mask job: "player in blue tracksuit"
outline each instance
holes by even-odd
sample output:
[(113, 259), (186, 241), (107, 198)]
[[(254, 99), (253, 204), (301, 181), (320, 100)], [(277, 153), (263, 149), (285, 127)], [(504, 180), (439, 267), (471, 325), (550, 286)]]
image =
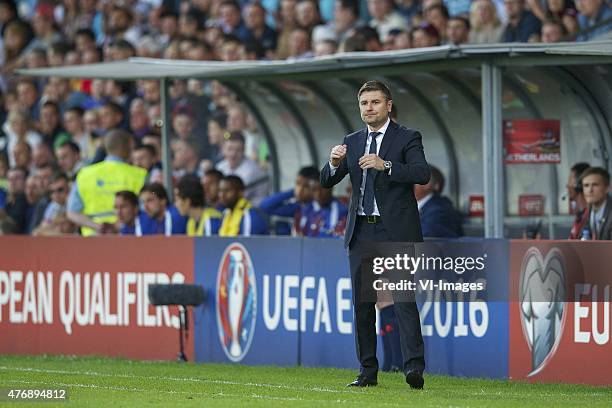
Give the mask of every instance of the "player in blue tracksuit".
[(307, 217), (307, 224), (304, 230), (304, 236), (323, 238), (336, 237), (343, 237), (344, 233), (348, 211), (347, 207), (337, 199), (333, 197), (333, 189), (322, 188), (319, 184), (314, 191), (314, 199), (312, 209)]
[(287, 191), (276, 193), (265, 199), (260, 204), (260, 208), (265, 214), (283, 217), (293, 218), (293, 224), (291, 227), (288, 222), (281, 222), (276, 224), (276, 235), (288, 235), (303, 236), (307, 227), (307, 221), (313, 207), (314, 190), (318, 184), (319, 172), (317, 168), (310, 166), (300, 169), (296, 179), (295, 188)]
[(182, 216), (175, 207), (169, 204), (167, 193), (163, 185), (159, 183), (151, 183), (144, 186), (140, 192), (140, 199), (142, 203), (144, 211), (140, 214), (136, 221), (135, 228), (135, 235), (139, 236), (144, 235), (157, 235), (159, 234), (168, 236), (178, 234), (185, 234), (187, 221), (186, 217)]

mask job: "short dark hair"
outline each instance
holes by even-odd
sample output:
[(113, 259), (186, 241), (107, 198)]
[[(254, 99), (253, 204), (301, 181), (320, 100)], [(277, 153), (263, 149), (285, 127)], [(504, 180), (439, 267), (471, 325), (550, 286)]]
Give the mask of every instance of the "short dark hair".
[(359, 2), (355, 0), (339, 0), (338, 2), (341, 8), (346, 10), (346, 9), (350, 10), (355, 17), (359, 17)]
[(189, 199), (192, 207), (204, 207), (205, 205), (204, 191), (200, 181), (198, 177), (191, 174), (187, 174), (180, 179), (176, 188), (178, 198), (179, 197), (182, 199)]
[(166, 200), (164, 201), (169, 202), (169, 200), (167, 192), (164, 186), (160, 183), (154, 182), (155, 183), (151, 183), (144, 185), (140, 191), (140, 194), (147, 192), (151, 193), (156, 196), (161, 200)]
[(315, 180), (319, 180), (320, 175), (319, 171), (316, 167), (312, 166), (305, 166), (307, 167), (303, 167), (299, 170), (298, 175), (308, 179)]
[(243, 180), (238, 176), (234, 175), (227, 175), (222, 178), (221, 181), (225, 181), (233, 185), (241, 191), (244, 191), (245, 187)]
[(157, 152), (154, 146), (150, 144), (141, 144), (134, 149), (135, 151), (140, 150), (144, 150), (148, 152), (152, 157), (155, 157)]
[(242, 132), (243, 131), (232, 131), (231, 133), (230, 131), (229, 137), (225, 140), (228, 141), (236, 141), (241, 142), (244, 146), (245, 142), (245, 138)]
[(366, 92), (377, 91), (381, 91), (384, 95), (387, 101), (392, 100), (391, 92), (386, 84), (380, 81), (376, 80), (371, 80), (373, 81), (368, 81), (363, 84), (359, 90), (358, 95), (358, 100), (362, 93)]
[(78, 144), (71, 140), (65, 140), (64, 142), (60, 143), (57, 147), (58, 149), (64, 147), (68, 147), (72, 151), (75, 153), (80, 154), (80, 150), (81, 150)]
[(471, 29), (470, 22), (468, 18), (462, 15), (457, 15), (452, 17), (451, 18), (450, 16), (449, 21), (453, 20), (462, 21), (468, 31)]
[(115, 102), (111, 101), (107, 101), (101, 106), (104, 108), (109, 108), (115, 112), (125, 116), (122, 106)]
[(209, 169), (203, 174), (206, 176), (212, 176), (216, 178), (217, 180), (221, 180), (224, 176), (223, 173), (218, 170), (214, 169)]
[(70, 181), (70, 180), (66, 173), (65, 173), (61, 171), (56, 171), (51, 177), (50, 183), (54, 183), (60, 180), (65, 180), (68, 184)]
[(436, 167), (432, 165), (430, 165), (431, 176), (431, 180), (432, 186), (438, 183), (439, 189), (436, 191), (441, 194), (444, 188), (445, 184), (445, 178), (442, 172)]
[(570, 170), (574, 175), (576, 179), (577, 180), (578, 180), (584, 171), (591, 167), (589, 163), (585, 162), (580, 162), (573, 165)]
[(84, 109), (79, 106), (73, 106), (66, 109), (64, 113), (72, 112), (76, 113), (79, 117), (82, 117), (84, 114)]
[(95, 41), (96, 38), (95, 35), (94, 31), (89, 28), (80, 28), (82, 29), (78, 29), (75, 33), (75, 37), (78, 36), (85, 36), (89, 38), (90, 40)]
[(609, 172), (605, 169), (601, 167), (591, 167), (587, 169), (581, 174), (580, 179), (583, 181), (585, 177), (589, 176), (590, 175), (599, 175), (603, 178), (606, 185), (610, 185), (610, 176)]
[(52, 107), (56, 112), (59, 115), (61, 112), (60, 108), (58, 103), (54, 101), (49, 100), (45, 102), (44, 102), (42, 106), (43, 108), (48, 107)]
[(425, 12), (426, 13), (433, 10), (438, 9), (443, 16), (448, 20), (449, 18), (449, 12), (447, 8), (447, 7), (442, 4), (435, 4), (428, 7), (428, 8), (424, 10)]
[(139, 203), (138, 198), (134, 192), (127, 190), (123, 190), (115, 193), (115, 197), (117, 197), (121, 198), (126, 201), (134, 207), (139, 207)]

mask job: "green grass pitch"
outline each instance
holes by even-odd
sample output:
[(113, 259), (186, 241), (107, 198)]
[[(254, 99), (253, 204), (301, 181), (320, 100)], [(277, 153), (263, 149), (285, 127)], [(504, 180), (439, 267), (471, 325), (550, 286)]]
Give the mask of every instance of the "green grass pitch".
[[(559, 384), (533, 384), (517, 382), (456, 378), (426, 374), (425, 390), (410, 390), (400, 374), (379, 373), (379, 386), (362, 389), (348, 388), (344, 385), (355, 378), (355, 371), (337, 369), (260, 367), (218, 364), (202, 364), (166, 362), (149, 362), (93, 357), (24, 356), (5, 356), (0, 356), (0, 388), (37, 389), (68, 389), (69, 402), (46, 403), (42, 406), (90, 406), (113, 407), (150, 406), (237, 407), (248, 406), (275, 407), (280, 406), (321, 408), (330, 406), (347, 407), (517, 407), (612, 407), (612, 387), (594, 387)], [(40, 403), (10, 403), (2, 400), (1, 406), (30, 406), (41, 407)]]

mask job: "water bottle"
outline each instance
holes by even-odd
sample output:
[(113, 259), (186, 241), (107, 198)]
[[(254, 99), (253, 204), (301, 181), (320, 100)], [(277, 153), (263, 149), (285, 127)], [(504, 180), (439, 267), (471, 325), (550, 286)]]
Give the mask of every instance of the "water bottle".
[(582, 235), (580, 240), (582, 241), (591, 240), (591, 236), (590, 229), (587, 227), (585, 227), (582, 231)]

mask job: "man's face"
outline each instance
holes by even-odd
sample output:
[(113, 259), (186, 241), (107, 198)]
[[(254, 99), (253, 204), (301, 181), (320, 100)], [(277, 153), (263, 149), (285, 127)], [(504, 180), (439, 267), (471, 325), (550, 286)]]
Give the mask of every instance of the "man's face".
[(240, 23), (240, 13), (234, 6), (230, 5), (225, 5), (221, 7), (220, 14), (223, 23), (232, 28), (238, 27)]
[(83, 129), (83, 123), (82, 119), (76, 112), (72, 111), (67, 111), (64, 115), (64, 126), (68, 132), (73, 136), (78, 135)]
[(378, 20), (382, 20), (388, 11), (388, 5), (387, 0), (368, 0), (367, 3), (368, 11), (372, 17)]
[(294, 195), (297, 200), (302, 203), (307, 203), (313, 200), (314, 188), (317, 183), (313, 180), (311, 180), (303, 176), (299, 175), (298, 174), (294, 191)]
[(65, 205), (67, 200), (68, 194), (68, 182), (64, 179), (60, 179), (50, 184), (49, 190), (52, 200), (57, 203), (63, 206)]
[(9, 170), (7, 177), (8, 181), (8, 191), (12, 194), (16, 194), (24, 192), (25, 188), (25, 174), (20, 170)]
[(317, 183), (317, 185), (314, 189), (314, 198), (317, 202), (317, 203), (323, 207), (327, 207), (331, 203), (333, 199), (333, 190), (331, 189), (325, 188), (321, 186)]
[(593, 205), (597, 207), (604, 203), (607, 197), (607, 194), (609, 190), (609, 185), (606, 184), (604, 179), (601, 175), (597, 174), (590, 174), (582, 179), (583, 193), (586, 201), (589, 205)]
[(56, 153), (57, 161), (62, 170), (67, 173), (71, 173), (79, 159), (79, 154), (73, 151), (70, 147), (66, 146), (61, 146), (56, 149)]
[(21, 105), (28, 108), (34, 105), (38, 98), (38, 93), (34, 85), (27, 83), (20, 83), (17, 87), (18, 100)]
[(167, 203), (156, 195), (151, 192), (146, 191), (140, 195), (140, 199), (143, 205), (145, 211), (150, 218), (156, 219), (161, 216), (165, 212)]
[(238, 201), (241, 197), (242, 193), (234, 184), (225, 180), (221, 180), (219, 188), (219, 198), (222, 205), (227, 208), (233, 208)]
[(244, 13), (245, 21), (245, 25), (249, 28), (253, 29), (260, 28), (264, 27), (265, 23), (265, 17), (264, 12), (260, 6), (254, 5), (248, 5)]
[(587, 17), (592, 19), (596, 17), (602, 4), (603, 4), (603, 0), (580, 0), (576, 2), (580, 13)]
[(542, 42), (547, 43), (551, 43), (560, 42), (562, 39), (562, 32), (560, 28), (557, 24), (545, 24), (542, 28)]
[(210, 175), (205, 175), (202, 180), (202, 183), (204, 191), (206, 202), (212, 204), (216, 203), (219, 199), (219, 190), (220, 180), (216, 176)]
[(342, 5), (340, 1), (336, 1), (334, 8), (334, 20), (336, 24), (336, 31), (342, 32), (349, 28), (355, 19), (349, 7), (345, 8)]
[(31, 175), (27, 178), (25, 186), (25, 192), (26, 198), (30, 204), (34, 204), (41, 196), (41, 192), (37, 181), (35, 177)]
[(126, 200), (120, 197), (115, 197), (114, 208), (116, 212), (118, 218), (121, 223), (127, 225), (131, 225), (134, 221), (138, 212), (138, 207), (133, 206)]
[(32, 157), (31, 151), (25, 143), (18, 143), (13, 149), (13, 154), (15, 161), (15, 166), (22, 167), (29, 168)]
[(454, 44), (462, 44), (468, 41), (468, 31), (466, 26), (464, 22), (458, 19), (453, 19), (448, 22), (447, 27), (447, 36), (449, 41)]
[(132, 156), (132, 161), (133, 165), (149, 170), (153, 165), (154, 161), (153, 157), (148, 150), (144, 149), (138, 149), (133, 151)]
[(301, 27), (311, 27), (317, 22), (318, 16), (315, 4), (311, 1), (300, 1), (296, 6), (295, 12), (296, 14), (296, 19), (298, 23)]
[(385, 95), (380, 91), (366, 91), (361, 94), (359, 98), (359, 107), (362, 120), (368, 125), (375, 128), (384, 124), (388, 117), (392, 107), (392, 101), (386, 99)]
[(100, 109), (100, 124), (101, 128), (105, 130), (109, 130), (113, 129), (117, 127), (121, 121), (122, 117), (112, 107), (105, 106)]
[(58, 113), (54, 107), (50, 106), (45, 106), (41, 109), (40, 118), (40, 124), (41, 130), (45, 133), (49, 133), (53, 131), (59, 124), (60, 119)]
[(519, 18), (523, 11), (523, 0), (504, 0), (504, 4), (506, 13), (509, 18)]
[(190, 201), (187, 199), (182, 198), (178, 193), (178, 189), (175, 189), (174, 192), (174, 205), (182, 217), (183, 216), (188, 216), (188, 214), (190, 206)]
[(190, 116), (183, 114), (179, 114), (174, 118), (173, 123), (173, 128), (176, 134), (180, 138), (187, 138), (190, 136), (193, 129), (193, 122)]
[(224, 143), (223, 148), (223, 156), (228, 162), (231, 168), (234, 169), (238, 167), (241, 163), (243, 159), (244, 155), (244, 144), (240, 141), (235, 140), (231, 140)]

